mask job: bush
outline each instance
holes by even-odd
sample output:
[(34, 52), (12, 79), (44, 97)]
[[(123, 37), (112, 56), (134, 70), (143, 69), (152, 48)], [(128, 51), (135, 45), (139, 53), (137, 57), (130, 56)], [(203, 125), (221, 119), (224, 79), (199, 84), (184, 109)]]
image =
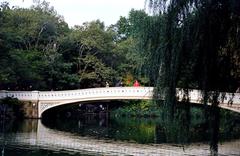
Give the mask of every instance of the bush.
[(139, 100), (135, 101), (131, 101), (127, 102), (127, 106), (122, 107), (112, 111), (113, 116), (126, 116), (143, 117), (153, 117), (160, 116), (161, 112), (161, 109), (155, 104), (152, 101), (148, 100)]
[(20, 119), (22, 119), (24, 116), (23, 108), (22, 105), (23, 107), (22, 101), (21, 103), (18, 99), (14, 98), (6, 97), (8, 98), (1, 99), (0, 102), (0, 118), (3, 120)]

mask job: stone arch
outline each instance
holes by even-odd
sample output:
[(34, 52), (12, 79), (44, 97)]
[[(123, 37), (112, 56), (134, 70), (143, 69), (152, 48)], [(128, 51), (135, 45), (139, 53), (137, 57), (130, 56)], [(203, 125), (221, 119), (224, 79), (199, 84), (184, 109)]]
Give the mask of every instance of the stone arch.
[(64, 105), (72, 104), (82, 102), (86, 103), (91, 102), (103, 101), (110, 100), (139, 100), (143, 99), (141, 100), (151, 99), (151, 97), (149, 96), (143, 97), (141, 98), (137, 96), (135, 98), (134, 96), (120, 97), (114, 96), (116, 97), (109, 97), (105, 96), (107, 97), (89, 98), (74, 100), (64, 101), (56, 103), (48, 102), (42, 103), (41, 101), (39, 104), (39, 118), (41, 118), (43, 113), (48, 110), (52, 108), (53, 108)]

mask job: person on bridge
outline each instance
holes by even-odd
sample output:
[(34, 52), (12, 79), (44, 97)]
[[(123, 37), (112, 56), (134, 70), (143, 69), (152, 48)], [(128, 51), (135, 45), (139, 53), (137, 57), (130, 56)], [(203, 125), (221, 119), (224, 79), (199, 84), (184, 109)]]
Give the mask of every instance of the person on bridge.
[(123, 82), (121, 80), (117, 82), (115, 86), (116, 87), (123, 87)]
[(140, 84), (136, 79), (133, 85), (135, 87), (139, 87), (140, 85)]
[(109, 87), (109, 84), (106, 80), (106, 87)]

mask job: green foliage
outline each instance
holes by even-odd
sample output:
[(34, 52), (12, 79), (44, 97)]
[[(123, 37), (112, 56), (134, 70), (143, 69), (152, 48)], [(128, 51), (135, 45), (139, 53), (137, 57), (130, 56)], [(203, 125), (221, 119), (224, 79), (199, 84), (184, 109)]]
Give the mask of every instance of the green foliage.
[(156, 105), (151, 102), (153, 101), (145, 101), (141, 100), (143, 101), (131, 101), (127, 102), (127, 106), (122, 107), (112, 111), (113, 116), (125, 116), (142, 117), (155, 117), (160, 116), (161, 113), (162, 115), (162, 111), (159, 106)]
[(112, 68), (108, 67), (104, 64), (96, 57), (92, 55), (86, 55), (82, 60), (83, 64), (85, 65), (84, 67), (84, 71), (81, 72), (83, 73), (80, 73), (81, 82), (83, 85), (87, 83), (88, 87), (98, 87), (105, 86), (105, 82), (108, 81), (112, 81), (114, 77), (115, 73), (115, 72)]
[[(0, 60), (1, 64), (0, 69), (0, 89), (23, 90), (57, 90), (106, 86), (104, 82), (109, 81), (110, 85), (114, 86), (116, 82), (125, 80), (130, 75), (133, 77), (131, 81), (138, 79), (142, 85), (148, 84), (148, 77), (143, 73), (147, 71), (142, 68), (143, 59), (141, 50), (136, 47), (139, 40), (135, 39), (139, 32), (135, 27), (148, 18), (147, 14), (143, 11), (138, 11), (132, 10), (129, 14), (129, 18), (125, 17), (120, 17), (119, 21), (114, 25), (108, 28), (105, 27), (104, 23), (98, 20), (96, 21), (87, 22), (80, 26), (76, 26), (70, 29), (61, 16), (57, 14), (53, 7), (50, 7), (48, 2), (44, 1), (40, 1), (30, 8), (10, 8), (8, 3), (2, 3), (0, 9)], [(125, 85), (130, 85), (131, 83)]]
[(115, 53), (118, 57), (119, 58), (116, 63), (116, 67), (122, 76), (126, 76), (127, 73), (131, 73), (136, 77), (138, 76), (135, 76), (141, 64), (142, 59), (141, 56), (138, 51), (136, 47), (136, 45), (135, 40), (131, 37), (129, 37), (129, 38), (123, 41), (118, 43), (115, 48), (114, 51)]
[(175, 88), (179, 87), (184, 88), (197, 88), (206, 91), (212, 90), (219, 91), (235, 91), (239, 80), (239, 23), (238, 2), (234, 1), (207, 1), (187, 0), (179, 1), (173, 0), (168, 2), (164, 0), (148, 0), (153, 12), (151, 16), (147, 14), (142, 10), (131, 10), (128, 17), (121, 17), (116, 24), (106, 28), (103, 22), (99, 21), (86, 22), (81, 26), (75, 26), (72, 30), (48, 3), (44, 1), (36, 4), (29, 9), (17, 8), (10, 8), (7, 3), (1, 3), (0, 10), (0, 89), (28, 90), (36, 89), (40, 90), (61, 89), (68, 89), (83, 88), (101, 86), (107, 81), (113, 84), (120, 80), (125, 81), (125, 85), (130, 85), (134, 79), (138, 79), (142, 85), (156, 85), (156, 96), (166, 95), (166, 105), (174, 106), (175, 100)]
[[(121, 77), (125, 79), (128, 75), (132, 75), (134, 79), (138, 79), (142, 85), (151, 85), (150, 81), (149, 83), (148, 71), (143, 65), (146, 60), (146, 56), (144, 52), (145, 52), (146, 47), (139, 47), (139, 42), (143, 42), (142, 41), (141, 37), (145, 34), (142, 28), (146, 28), (149, 22), (150, 17), (142, 10), (130, 10), (128, 18), (124, 17), (120, 17), (119, 21), (114, 25), (113, 25), (108, 29), (111, 29), (114, 33), (115, 31), (116, 36), (115, 40), (117, 44), (116, 45), (115, 51), (118, 52), (119, 60), (117, 61), (122, 63), (118, 63), (118, 69), (121, 73)], [(128, 81), (125, 85), (129, 85)]]
[(183, 1), (173, 0), (169, 1), (163, 0), (149, 0), (148, 3), (153, 12), (153, 16), (150, 17), (148, 30), (145, 25), (139, 27), (142, 33), (140, 45), (143, 47), (147, 47), (146, 51), (147, 61), (146, 67), (148, 67), (150, 72), (150, 78), (154, 83), (156, 87), (155, 97), (165, 96), (165, 105), (171, 114), (173, 114), (176, 101), (176, 87), (187, 88), (197, 88), (204, 91), (204, 104), (208, 99), (207, 91), (215, 91), (216, 98), (219, 91), (223, 91), (234, 92), (239, 84), (239, 61), (239, 57), (237, 53), (239, 38), (239, 31), (235, 28), (239, 26), (239, 2), (235, 1), (213, 0), (181, 0)]
[[(49, 89), (55, 86), (52, 82), (54, 76), (59, 78), (60, 72), (58, 69), (67, 72), (65, 63), (61, 62), (60, 54), (57, 53), (57, 38), (65, 34), (68, 30), (67, 24), (52, 10), (48, 9), (48, 4), (44, 2), (40, 5), (40, 4), (29, 9), (15, 8), (11, 9), (5, 6), (1, 10), (1, 19), (2, 23), (0, 26), (0, 46), (1, 51), (0, 60), (1, 64), (0, 71), (0, 79), (2, 80), (0, 83), (1, 89), (23, 90), (34, 89)], [(54, 74), (58, 71), (58, 75)]]
[(17, 8), (10, 8), (8, 3), (2, 3), (0, 10), (0, 60), (1, 64), (0, 69), (0, 89), (23, 90), (57, 90), (83, 88), (102, 86), (107, 81), (113, 82), (120, 78), (122, 72), (118, 72), (118, 66), (123, 63), (118, 61), (121, 55), (115, 50), (116, 44), (114, 40), (116, 34), (112, 31), (105, 28), (104, 23), (100, 22), (99, 20), (85, 23), (81, 26), (76, 26), (70, 30), (62, 17), (58, 15), (54, 9), (47, 2), (43, 1), (36, 4), (29, 9)]
[(22, 102), (18, 101), (17, 99), (11, 98), (8, 97), (8, 98), (1, 99), (0, 102), (0, 118), (3, 120), (8, 120), (17, 119), (15, 118), (19, 119), (23, 119), (24, 115), (23, 109), (22, 106), (23, 106)]
[[(104, 24), (99, 21), (93, 21), (89, 23), (85, 23), (83, 26), (76, 26), (65, 40), (63, 41), (68, 43), (66, 45), (66, 50), (63, 49), (63, 53), (64, 57), (70, 61), (74, 62), (75, 67), (73, 68), (79, 77), (79, 84), (81, 88), (102, 86), (107, 81), (113, 81), (114, 77), (116, 77), (116, 71), (114, 70), (116, 57), (112, 56), (113, 51), (114, 47), (113, 36), (112, 32), (105, 30)], [(69, 38), (72, 42), (70, 43), (71, 47), (68, 45), (70, 41), (68, 40)], [(71, 49), (72, 53), (69, 52)]]

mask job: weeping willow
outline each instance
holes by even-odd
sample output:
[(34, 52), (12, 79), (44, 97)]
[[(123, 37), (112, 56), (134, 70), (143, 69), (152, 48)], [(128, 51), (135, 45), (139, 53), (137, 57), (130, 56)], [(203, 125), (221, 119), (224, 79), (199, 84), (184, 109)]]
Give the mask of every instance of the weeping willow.
[(176, 88), (185, 88), (188, 95), (188, 89), (197, 89), (202, 90), (205, 105), (211, 96), (212, 101), (212, 105), (218, 105), (218, 100), (219, 92), (225, 91), (232, 92), (239, 86), (240, 66), (240, 18), (240, 0), (146, 0), (151, 11), (152, 15), (142, 26), (141, 45), (145, 47), (146, 64), (149, 72), (150, 78), (155, 86), (155, 97), (160, 98), (164, 98), (164, 105), (170, 114), (174, 114), (174, 110), (176, 102)]

